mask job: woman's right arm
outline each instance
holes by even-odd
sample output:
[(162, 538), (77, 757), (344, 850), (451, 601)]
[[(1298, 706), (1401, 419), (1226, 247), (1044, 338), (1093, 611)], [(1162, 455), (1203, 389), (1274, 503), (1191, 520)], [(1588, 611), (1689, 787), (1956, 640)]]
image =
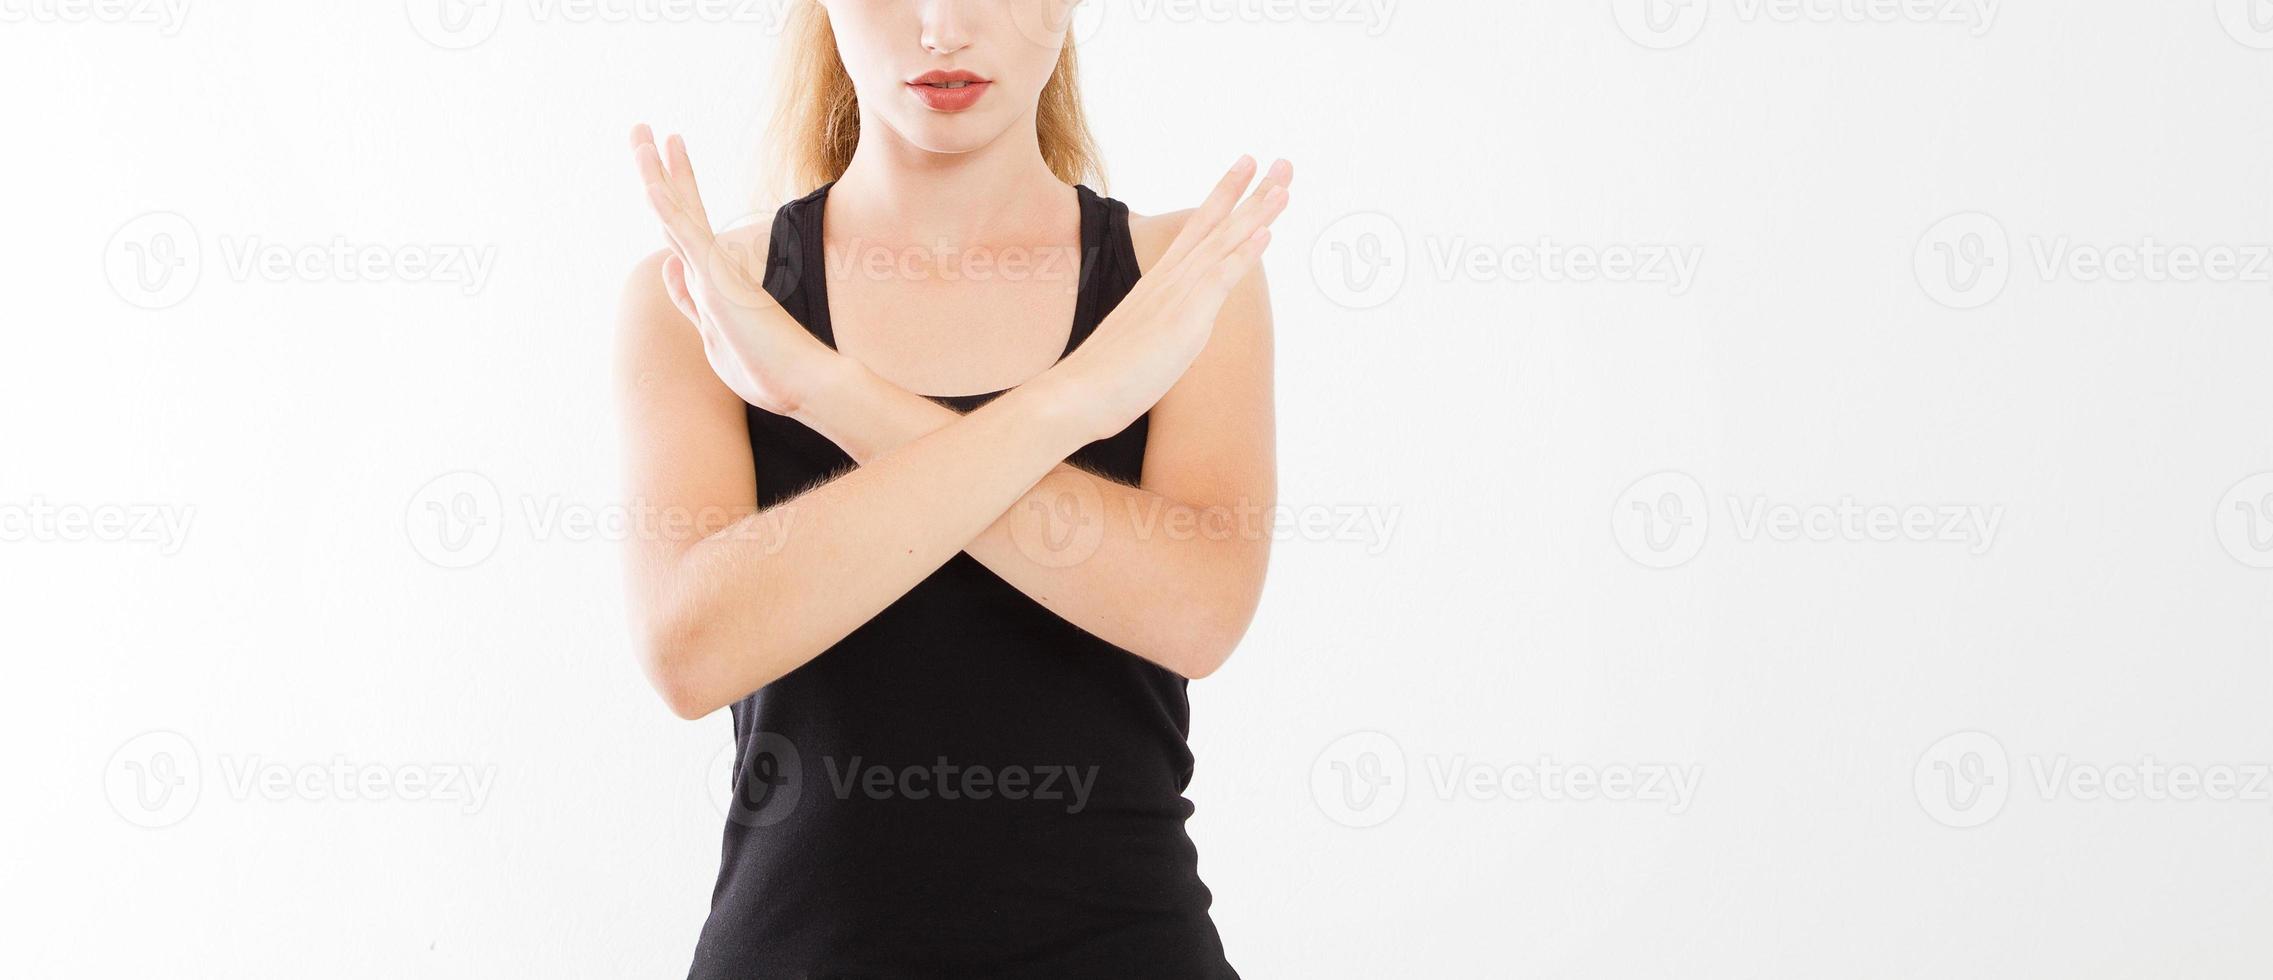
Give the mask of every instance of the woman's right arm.
[[(1033, 384), (1001, 397), (970, 416), (786, 502), (759, 511), (742, 398), (726, 387), (708, 363), (700, 334), (674, 307), (662, 288), (657, 255), (634, 272), (621, 307), (619, 382), (629, 497), (653, 518), (635, 524), (627, 574), (643, 668), (674, 713), (699, 718), (772, 682), (834, 645), (954, 556), (1103, 425), (1064, 384)], [(815, 362), (815, 386), (871, 383), (857, 362), (833, 354)]]

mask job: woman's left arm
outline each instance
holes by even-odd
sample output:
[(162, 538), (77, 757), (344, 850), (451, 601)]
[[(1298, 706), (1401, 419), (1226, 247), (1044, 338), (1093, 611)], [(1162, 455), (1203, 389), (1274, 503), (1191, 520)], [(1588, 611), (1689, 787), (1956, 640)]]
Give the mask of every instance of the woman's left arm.
[[(1205, 677), (1226, 662), (1256, 612), (1267, 568), (1276, 504), (1272, 321), (1265, 278), (1259, 266), (1225, 302), (1206, 348), (1151, 413), (1141, 487), (1134, 487), (1069, 466), (1060, 466), (965, 549), (1010, 584), (1075, 625), (1189, 678)], [(843, 451), (863, 464), (957, 420), (956, 412), (870, 375), (856, 390), (836, 392), (826, 408)], [(1185, 214), (1150, 218), (1136, 234), (1146, 265), (1177, 235)]]

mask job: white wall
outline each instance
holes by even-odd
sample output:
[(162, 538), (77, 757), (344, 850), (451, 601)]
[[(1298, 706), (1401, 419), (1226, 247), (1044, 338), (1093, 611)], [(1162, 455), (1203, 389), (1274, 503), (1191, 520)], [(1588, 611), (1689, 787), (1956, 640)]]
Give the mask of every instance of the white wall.
[[(2273, 623), (2272, 193), (2273, 6), (2262, 0), (1995, 4), (1992, 22), (1914, 23), (1897, 3), (1672, 5), (1624, 4), (1094, 0), (1084, 55), (1115, 194), (1142, 211), (1186, 206), (1239, 151), (1295, 158), (1301, 194), (1274, 251), (1285, 505), (1315, 525), (1280, 544), (1264, 613), (1229, 670), (1195, 687), (1196, 836), (1232, 957), (1249, 977), (2255, 976), (2269, 953), (2273, 735), (2262, 722)], [(4, 354), (0, 367), (0, 583), (10, 678), (0, 691), (10, 761), (1, 876), (15, 898), (0, 974), (31, 976), (626, 977), (682, 974), (715, 873), (725, 718), (679, 723), (641, 683), (626, 648), (613, 542), (549, 519), (607, 506), (615, 483), (608, 318), (625, 269), (655, 242), (621, 147), (636, 119), (687, 132), (716, 189), (754, 157), (771, 54), (768, 23), (596, 23), (548, 0), (497, 0), (494, 35), (421, 35), (427, 3), (190, 0), (179, 22), (122, 22), (68, 0), (0, 0)], [(246, 249), (331, 247), (476, 254), (479, 288), (397, 272), (348, 283), (330, 258), (273, 277), (239, 264)], [(1540, 244), (1697, 262), (1680, 283), (1655, 264), (1584, 284), (1526, 270)], [(425, 506), (464, 499), (497, 536), (447, 551)], [(1652, 790), (1622, 801), (1534, 790), (1548, 766)], [(2153, 241), (2153, 277), (2050, 261), (2131, 254)], [(1811, 507), (1830, 541), (1779, 536), (1775, 515)]]

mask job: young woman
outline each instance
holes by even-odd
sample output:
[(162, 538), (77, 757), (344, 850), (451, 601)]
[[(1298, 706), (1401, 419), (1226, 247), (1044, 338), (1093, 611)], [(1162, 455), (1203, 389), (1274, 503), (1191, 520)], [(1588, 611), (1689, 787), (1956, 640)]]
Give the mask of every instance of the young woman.
[(635, 131), (636, 161), (669, 246), (634, 271), (621, 312), (621, 387), (631, 496), (665, 519), (632, 545), (631, 597), (645, 671), (675, 713), (693, 719), (731, 705), (737, 741), (735, 791), (719, 876), (692, 977), (1231, 977), (1188, 835), (1187, 683), (1221, 667), (1250, 622), (1264, 578), (1274, 485), (1270, 315), (1258, 261), (1286, 199), (1292, 168), (1241, 159), (1196, 210), (1146, 218), (1078, 183), (1096, 173), (1065, 30), (1071, 0), (798, 0), (784, 41), (791, 69), (774, 136), (797, 194), (766, 226), (714, 235), (682, 141)]

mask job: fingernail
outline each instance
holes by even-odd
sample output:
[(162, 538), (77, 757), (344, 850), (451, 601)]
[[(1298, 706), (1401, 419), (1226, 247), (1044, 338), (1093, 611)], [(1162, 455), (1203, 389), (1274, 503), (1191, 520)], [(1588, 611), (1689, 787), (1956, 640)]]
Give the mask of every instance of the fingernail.
[(1269, 173), (1272, 178), (1282, 180), (1290, 174), (1291, 166), (1285, 159), (1278, 159), (1271, 167)]

